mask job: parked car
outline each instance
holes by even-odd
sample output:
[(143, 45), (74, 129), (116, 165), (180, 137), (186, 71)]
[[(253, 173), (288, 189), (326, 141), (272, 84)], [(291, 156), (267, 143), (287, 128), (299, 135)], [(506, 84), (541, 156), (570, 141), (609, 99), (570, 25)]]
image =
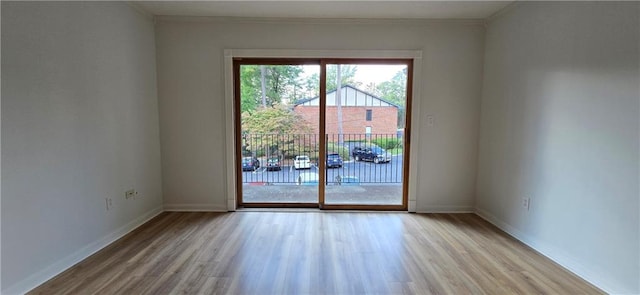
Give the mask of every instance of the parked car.
[(354, 176), (349, 176), (347, 175), (343, 176), (339, 175), (335, 177), (335, 184), (338, 185), (360, 185), (360, 182), (358, 177)]
[(280, 171), (281, 169), (281, 164), (280, 159), (276, 157), (272, 157), (267, 160), (267, 165), (266, 167), (267, 171)]
[(304, 155), (298, 155), (294, 160), (294, 169), (310, 169), (311, 167), (311, 162), (308, 156)]
[(243, 157), (242, 160), (242, 170), (245, 171), (254, 171), (261, 166), (259, 160), (255, 157)]
[(355, 161), (372, 161), (377, 164), (378, 163), (387, 163), (391, 161), (391, 154), (387, 152), (382, 148), (375, 146), (370, 147), (355, 147), (352, 152), (352, 155)]
[(339, 154), (337, 153), (328, 153), (327, 156), (326, 167), (329, 168), (341, 168), (343, 165), (343, 161)]
[(318, 185), (319, 181), (319, 177), (317, 173), (311, 172), (302, 172), (298, 177), (297, 185)]

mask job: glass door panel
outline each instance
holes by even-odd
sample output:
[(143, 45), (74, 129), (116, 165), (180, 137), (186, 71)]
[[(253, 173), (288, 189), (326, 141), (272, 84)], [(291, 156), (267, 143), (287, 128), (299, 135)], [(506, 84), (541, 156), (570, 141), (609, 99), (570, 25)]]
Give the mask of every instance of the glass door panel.
[(318, 125), (320, 112), (319, 105), (319, 65), (241, 64), (235, 67), (239, 75), (236, 81), (239, 85), (239, 104), (235, 113), (240, 113), (239, 138), (241, 181), (239, 188), (241, 195), (241, 204), (245, 206), (300, 205), (318, 206), (319, 184), (319, 173), (317, 165), (319, 150), (319, 140)]
[(406, 118), (408, 62), (400, 64), (328, 64), (326, 68), (326, 87), (325, 130), (326, 145), (325, 170), (326, 175), (324, 200), (326, 205), (336, 205), (356, 208), (361, 205), (366, 206), (404, 206), (404, 169), (403, 136)]

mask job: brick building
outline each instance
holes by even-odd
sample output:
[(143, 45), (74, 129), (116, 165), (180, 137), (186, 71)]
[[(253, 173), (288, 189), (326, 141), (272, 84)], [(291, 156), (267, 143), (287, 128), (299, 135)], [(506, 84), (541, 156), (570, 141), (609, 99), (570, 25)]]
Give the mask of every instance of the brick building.
[[(341, 95), (342, 115), (344, 140), (357, 139), (362, 139), (369, 135), (375, 136), (379, 136), (383, 135), (387, 136), (391, 135), (395, 136), (397, 132), (397, 119), (399, 106), (376, 96), (349, 85), (346, 85), (341, 88)], [(293, 110), (307, 121), (312, 128), (313, 132), (317, 134), (319, 129), (318, 123), (319, 113), (319, 98), (315, 97), (300, 101), (293, 106)], [(326, 130), (331, 142), (334, 137), (337, 139), (338, 129), (338, 115), (336, 99), (336, 90), (327, 93)]]

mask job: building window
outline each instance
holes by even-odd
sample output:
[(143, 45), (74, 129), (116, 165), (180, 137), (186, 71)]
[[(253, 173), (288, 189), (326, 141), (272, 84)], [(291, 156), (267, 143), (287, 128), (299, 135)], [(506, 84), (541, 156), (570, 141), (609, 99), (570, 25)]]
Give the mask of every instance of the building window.
[(366, 121), (372, 121), (372, 110), (368, 109), (367, 111), (366, 109)]

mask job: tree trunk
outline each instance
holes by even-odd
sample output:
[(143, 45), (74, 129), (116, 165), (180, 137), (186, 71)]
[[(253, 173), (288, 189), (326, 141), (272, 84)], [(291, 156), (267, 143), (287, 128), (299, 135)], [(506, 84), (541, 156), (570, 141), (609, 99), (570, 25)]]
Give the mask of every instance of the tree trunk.
[(266, 108), (267, 107), (266, 98), (266, 82), (265, 84), (266, 69), (264, 65), (262, 65), (260, 66), (261, 74), (261, 84), (262, 100), (262, 104), (263, 108)]

